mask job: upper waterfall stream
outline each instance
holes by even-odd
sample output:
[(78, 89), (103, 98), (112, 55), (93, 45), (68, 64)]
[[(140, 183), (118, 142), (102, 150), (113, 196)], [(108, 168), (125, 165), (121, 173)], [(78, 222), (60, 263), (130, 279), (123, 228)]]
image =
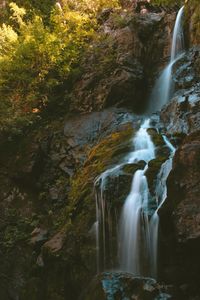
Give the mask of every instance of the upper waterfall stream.
[(184, 37), (182, 24), (184, 11), (184, 5), (178, 12), (173, 32), (172, 45), (171, 47), (170, 60), (168, 64), (162, 72), (156, 82), (151, 94), (149, 104), (150, 102), (150, 106), (149, 109), (150, 113), (161, 110), (164, 105), (168, 102), (173, 93), (173, 84), (171, 76), (172, 76), (172, 69), (174, 64), (181, 56), (184, 50)]

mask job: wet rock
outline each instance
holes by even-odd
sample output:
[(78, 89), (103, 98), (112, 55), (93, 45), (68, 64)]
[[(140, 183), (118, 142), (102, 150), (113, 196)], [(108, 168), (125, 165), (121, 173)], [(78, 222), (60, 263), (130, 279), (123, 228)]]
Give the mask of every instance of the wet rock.
[[(134, 277), (134, 275), (127, 273), (119, 272), (113, 273), (115, 272), (107, 272), (99, 275), (95, 278), (81, 298), (81, 300), (92, 300), (123, 299), (129, 299), (142, 300), (146, 299), (151, 300), (160, 299), (179, 299), (174, 297), (176, 292), (171, 288), (160, 285), (153, 279), (140, 277)], [(174, 295), (171, 294), (172, 291)]]
[(199, 74), (198, 67), (199, 65), (200, 51), (199, 47), (194, 47), (181, 58), (175, 65), (175, 69), (173, 77), (176, 92), (173, 99), (165, 106), (161, 112), (161, 120), (165, 126), (166, 130), (172, 134), (181, 133), (186, 134), (191, 133), (199, 129), (200, 125), (200, 95)]
[(140, 169), (144, 169), (144, 168), (146, 164), (146, 162), (144, 161), (139, 161), (138, 163), (134, 163), (128, 164), (123, 165), (122, 170), (125, 173), (133, 175), (136, 171)]
[(200, 232), (199, 221), (200, 213), (199, 206), (198, 187), (200, 183), (200, 173), (199, 169), (200, 161), (200, 135), (199, 131), (193, 134), (192, 134), (185, 138), (182, 144), (175, 155), (173, 171), (169, 179), (169, 191), (168, 195), (169, 201), (173, 207), (174, 211), (173, 213), (173, 217), (175, 224), (176, 232), (178, 236), (178, 240), (183, 242), (192, 239), (200, 238)]
[(163, 244), (161, 265), (164, 261), (165, 267), (161, 266), (161, 269), (166, 271), (165, 275), (167, 279), (177, 283), (178, 282), (182, 283), (187, 282), (191, 285), (198, 287), (199, 285), (199, 277), (200, 261), (199, 257), (200, 245), (200, 208), (199, 196), (200, 176), (200, 133), (198, 131), (185, 138), (176, 153), (174, 158), (173, 169), (168, 179), (168, 193), (166, 201), (160, 211), (161, 228), (163, 233), (162, 240)]
[[(70, 147), (70, 152), (73, 156), (76, 161), (82, 162), (86, 159), (87, 153), (96, 143), (105, 137), (113, 132), (123, 128), (123, 124), (133, 120), (133, 115), (129, 112), (122, 109), (115, 109), (110, 109), (99, 112), (96, 112), (88, 114), (83, 114), (80, 116), (74, 116), (68, 119), (65, 124), (64, 130), (64, 134), (66, 138), (67, 142)], [(62, 164), (62, 168), (66, 167), (65, 166), (64, 161)], [(137, 118), (135, 118), (135, 122), (137, 122)], [(68, 161), (67, 164), (70, 168)]]
[(173, 69), (174, 69), (173, 80), (175, 84), (175, 89), (179, 89), (183, 88), (187, 89), (189, 87), (194, 87), (195, 83), (198, 83), (199, 75), (200, 51), (200, 47), (198, 46), (193, 46), (188, 50), (184, 53), (181, 56), (178, 61), (174, 64)]
[(183, 133), (181, 134), (186, 134), (191, 133), (199, 129), (200, 123), (200, 115), (199, 111), (200, 103), (200, 91), (196, 90), (197, 91), (191, 92), (191, 95), (185, 95), (180, 92), (181, 95), (176, 97), (162, 110), (161, 115), (161, 119), (163, 123), (165, 126), (166, 130), (172, 134)]
[(35, 245), (39, 243), (40, 244), (44, 243), (47, 239), (48, 231), (46, 229), (42, 229), (42, 228), (37, 227), (32, 231), (31, 236), (30, 243), (33, 245)]
[(149, 189), (149, 190), (153, 196), (155, 192), (155, 188), (157, 180), (157, 176), (163, 163), (166, 161), (169, 155), (161, 155), (163, 156), (158, 156), (158, 157), (152, 160), (148, 163), (148, 168), (145, 174), (147, 178)]

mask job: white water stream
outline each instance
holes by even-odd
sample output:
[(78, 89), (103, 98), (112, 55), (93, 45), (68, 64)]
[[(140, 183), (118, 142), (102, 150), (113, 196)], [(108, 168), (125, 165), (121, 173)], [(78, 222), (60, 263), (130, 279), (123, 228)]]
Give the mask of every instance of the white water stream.
[[(138, 276), (143, 275), (141, 262), (144, 251), (148, 255), (150, 243), (150, 239), (148, 227), (148, 205), (149, 193), (147, 181), (145, 174), (148, 167), (147, 165), (144, 170), (139, 170), (135, 172), (132, 182), (131, 190), (125, 202), (122, 212), (120, 223), (119, 246), (120, 265), (120, 269), (124, 271), (131, 272)], [(149, 127), (149, 120), (146, 120), (137, 133), (134, 141), (135, 151), (130, 154), (129, 162), (137, 162), (143, 159), (146, 163), (155, 158), (155, 148), (147, 131)]]
[(173, 66), (176, 61), (181, 57), (184, 50), (184, 37), (182, 23), (183, 22), (184, 6), (183, 6), (178, 12), (173, 32), (172, 44), (170, 58), (170, 62), (162, 72), (160, 76), (157, 80), (151, 94), (150, 99), (150, 111), (151, 113), (157, 111), (161, 110), (161, 109), (169, 100), (173, 93), (172, 69)]
[(163, 136), (163, 138), (171, 153), (169, 159), (165, 161), (162, 165), (159, 173), (158, 173), (155, 192), (156, 198), (157, 208), (154, 213), (150, 220), (150, 231), (151, 241), (150, 246), (151, 268), (151, 276), (155, 278), (157, 278), (157, 273), (158, 265), (157, 267), (158, 255), (158, 241), (159, 231), (158, 233), (159, 225), (159, 219), (158, 210), (160, 209), (167, 197), (167, 179), (172, 169), (172, 165), (173, 159), (175, 153), (175, 149), (173, 146), (165, 136)]
[[(171, 153), (168, 159), (163, 163), (157, 176), (155, 192), (156, 206), (154, 213), (150, 213), (149, 207), (151, 199), (145, 174), (148, 169), (148, 162), (156, 157), (156, 149), (148, 133), (148, 129), (150, 126), (150, 120), (146, 119), (132, 140), (134, 149), (129, 155), (125, 157), (123, 163), (109, 169), (101, 174), (95, 181), (96, 209), (96, 215), (97, 219), (95, 224), (96, 232), (97, 258), (97, 266), (98, 271), (112, 267), (116, 267), (115, 260), (111, 264), (112, 256), (112, 244), (113, 228), (119, 229), (117, 245), (119, 252), (119, 262), (120, 270), (132, 273), (137, 276), (147, 276), (157, 278), (157, 272), (159, 224), (159, 216), (158, 212), (167, 197), (167, 179), (172, 167), (172, 162), (175, 151), (174, 147), (164, 135), (163, 138)], [(171, 78), (173, 65), (183, 51), (184, 41), (183, 36), (182, 21), (184, 6), (178, 12), (173, 34), (170, 62), (161, 75), (156, 84), (152, 93), (152, 100), (157, 100), (151, 109), (152, 112), (161, 109), (163, 105), (167, 103), (172, 91), (172, 82)], [(145, 161), (147, 166), (142, 170), (137, 170), (133, 177), (130, 192), (124, 203), (119, 222), (117, 214), (115, 224), (113, 224), (113, 214), (111, 206), (107, 198), (107, 184), (110, 177), (118, 176), (123, 165), (135, 163), (140, 161)]]

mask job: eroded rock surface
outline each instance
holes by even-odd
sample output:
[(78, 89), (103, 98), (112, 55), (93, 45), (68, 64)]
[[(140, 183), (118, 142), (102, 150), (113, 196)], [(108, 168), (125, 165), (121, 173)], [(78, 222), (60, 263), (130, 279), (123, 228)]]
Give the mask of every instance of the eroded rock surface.
[(169, 134), (182, 133), (188, 134), (193, 132), (199, 129), (200, 125), (200, 86), (199, 82), (200, 78), (199, 72), (200, 68), (200, 51), (199, 47), (193, 47), (190, 51), (186, 52), (182, 58), (176, 63), (174, 67), (175, 71), (173, 76), (173, 80), (175, 85), (175, 94), (173, 99), (165, 106), (161, 112), (161, 120), (163, 123), (166, 130)]
[(72, 95), (71, 110), (89, 112), (87, 111), (97, 110), (114, 105), (121, 107), (128, 107), (132, 109), (136, 112), (141, 112), (145, 109), (147, 102), (149, 87), (152, 83), (156, 72), (162, 67), (163, 63), (168, 57), (172, 30), (175, 17), (175, 13), (169, 14), (163, 12), (158, 14), (150, 13), (144, 15), (140, 14), (135, 14), (129, 10), (127, 11), (118, 11), (109, 12), (109, 16), (102, 25), (99, 34), (99, 39), (91, 47), (82, 65), (83, 69), (83, 74), (75, 85)]
[[(163, 235), (162, 241), (163, 243), (161, 265), (161, 273), (165, 272), (164, 277), (174, 282), (189, 283), (189, 287), (186, 288), (188, 294), (192, 288), (198, 295), (200, 261), (198, 257), (200, 249), (200, 208), (199, 196), (200, 176), (199, 166), (200, 160), (200, 133), (198, 131), (185, 138), (175, 155), (173, 169), (168, 179), (168, 194), (167, 199), (160, 211), (161, 224), (161, 228)], [(190, 286), (196, 286), (196, 288), (192, 287)]]

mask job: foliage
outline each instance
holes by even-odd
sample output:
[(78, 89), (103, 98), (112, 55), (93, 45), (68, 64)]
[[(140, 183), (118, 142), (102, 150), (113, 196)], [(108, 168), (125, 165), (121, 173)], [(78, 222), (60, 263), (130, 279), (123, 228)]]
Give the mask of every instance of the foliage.
[(0, 107), (2, 116), (9, 118), (9, 113), (12, 117), (29, 113), (34, 111), (36, 112), (46, 105), (48, 100), (48, 96), (57, 85), (62, 84), (64, 80), (68, 77), (73, 67), (78, 61), (80, 54), (88, 40), (93, 35), (94, 22), (87, 15), (72, 11), (67, 10), (61, 13), (60, 11), (54, 10), (51, 17), (51, 28), (45, 27), (42, 18), (36, 14), (31, 21), (25, 21), (24, 18), (26, 11), (15, 4), (11, 2), (10, 6), (12, 13), (11, 18), (15, 25), (12, 26), (3, 24), (0, 29), (0, 39), (1, 43), (0, 50), (0, 80), (1, 90), (0, 88), (1, 102)]
[(93, 188), (94, 179), (98, 176), (104, 171), (112, 164), (114, 165), (119, 162), (119, 161), (123, 155), (129, 152), (132, 146), (130, 140), (133, 135), (133, 129), (131, 124), (127, 124), (124, 130), (117, 132), (113, 133), (106, 138), (102, 140), (99, 144), (92, 148), (88, 155), (88, 158), (83, 167), (72, 179), (71, 184), (71, 189), (69, 197), (72, 206), (74, 210), (80, 205), (80, 202), (87, 198), (91, 201), (91, 195)]
[(117, 0), (68, 0), (67, 3), (69, 8), (73, 10), (76, 10), (86, 12), (94, 15), (101, 11), (102, 9), (115, 7), (119, 7), (119, 1)]
[[(74, 1), (68, 0), (61, 6), (57, 5), (53, 6), (54, 0), (47, 0), (43, 2), (29, 1), (23, 1), (17, 0), (16, 3), (11, 2), (9, 5), (10, 16), (6, 23), (3, 23), (0, 28), (0, 99), (0, 129), (8, 127), (8, 124), (15, 124), (20, 119), (20, 124), (30, 119), (34, 119), (37, 114), (47, 106), (57, 92), (62, 90), (66, 91), (70, 89), (70, 77), (79, 72), (78, 65), (84, 50), (93, 37), (97, 27), (96, 14), (102, 9), (108, 6), (111, 7), (118, 6), (118, 0), (88, 0)], [(46, 22), (46, 13), (45, 9), (49, 11), (49, 15), (48, 22)], [(16, 4), (22, 4), (23, 3), (24, 7), (20, 7)]]
[[(20, 7), (24, 7), (26, 9), (29, 16), (32, 16), (34, 12), (39, 15), (42, 16), (45, 20), (45, 21), (49, 19), (51, 12), (56, 2), (55, 0), (45, 0), (41, 1), (29, 0), (15, 0), (16, 5)], [(14, 1), (10, 0), (8, 2), (9, 4), (13, 2)]]

